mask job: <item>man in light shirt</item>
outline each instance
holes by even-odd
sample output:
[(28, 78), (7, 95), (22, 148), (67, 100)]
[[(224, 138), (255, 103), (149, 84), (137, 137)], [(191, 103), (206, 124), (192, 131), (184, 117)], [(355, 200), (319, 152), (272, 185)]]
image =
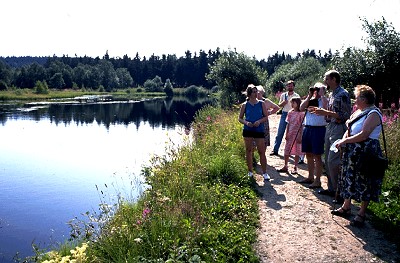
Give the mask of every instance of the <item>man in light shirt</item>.
[(281, 116), (275, 141), (273, 151), (269, 154), (272, 155), (278, 155), (279, 148), (280, 146), (287, 126), (286, 119), (288, 112), (292, 109), (291, 105), (292, 104), (288, 102), (294, 97), (301, 97), (295, 91), (294, 93), (295, 83), (293, 80), (288, 80), (285, 85), (287, 92), (282, 93), (280, 97), (280, 100), (278, 105), (279, 107), (283, 107)]

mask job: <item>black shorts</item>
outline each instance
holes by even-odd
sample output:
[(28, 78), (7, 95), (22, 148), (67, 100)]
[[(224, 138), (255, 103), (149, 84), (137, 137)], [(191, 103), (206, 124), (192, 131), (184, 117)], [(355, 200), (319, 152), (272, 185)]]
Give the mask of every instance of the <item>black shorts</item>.
[(243, 137), (252, 138), (264, 138), (264, 132), (259, 132), (247, 130), (243, 130), (243, 134), (242, 132)]

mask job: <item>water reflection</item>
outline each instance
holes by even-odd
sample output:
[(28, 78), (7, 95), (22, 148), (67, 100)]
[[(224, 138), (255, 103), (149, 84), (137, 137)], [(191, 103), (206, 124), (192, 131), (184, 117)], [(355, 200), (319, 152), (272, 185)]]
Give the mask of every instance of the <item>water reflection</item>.
[(2, 138), (0, 145), (0, 262), (12, 262), (11, 258), (18, 251), (25, 256), (31, 253), (31, 242), (39, 243), (60, 242), (68, 237), (69, 230), (66, 225), (69, 220), (98, 206), (99, 196), (95, 186), (113, 185), (117, 184), (126, 185), (128, 190), (121, 186), (114, 187), (119, 191), (126, 191), (126, 196), (131, 194), (135, 198), (136, 191), (130, 184), (139, 173), (142, 166), (153, 153), (161, 154), (167, 140), (172, 137), (172, 143), (182, 139), (182, 126), (189, 127), (194, 118), (195, 112), (211, 101), (164, 100), (131, 101), (93, 104), (59, 104), (0, 105), (0, 138)]
[(58, 103), (54, 103), (44, 106), (40, 104), (29, 104), (24, 107), (15, 107), (15, 105), (0, 105), (0, 121), (4, 124), (12, 111), (13, 113), (13, 118), (30, 118), (38, 121), (43, 118), (49, 118), (52, 123), (59, 124), (69, 124), (73, 123), (80, 124), (90, 124), (94, 122), (103, 125), (108, 129), (110, 125), (121, 124), (127, 125), (134, 122), (138, 128), (141, 122), (147, 122), (153, 127), (171, 128), (178, 124), (188, 127), (193, 120), (195, 112), (207, 104), (211, 104), (210, 100), (202, 100), (192, 101), (185, 99), (173, 99), (154, 99), (150, 100), (98, 103), (84, 103), (80, 104)]

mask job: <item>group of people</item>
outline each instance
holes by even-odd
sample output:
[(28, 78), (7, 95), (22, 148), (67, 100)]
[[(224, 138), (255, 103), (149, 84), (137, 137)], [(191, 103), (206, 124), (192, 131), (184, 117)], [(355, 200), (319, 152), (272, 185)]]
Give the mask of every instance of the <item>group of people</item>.
[(352, 107), (349, 93), (340, 84), (340, 73), (335, 70), (329, 70), (324, 75), (323, 83), (317, 82), (310, 88), (304, 100), (294, 91), (295, 82), (290, 79), (285, 85), (287, 91), (281, 94), (279, 103), (275, 104), (271, 100), (264, 98), (264, 87), (249, 84), (245, 92), (247, 99), (241, 106), (238, 121), (243, 124), (243, 133), (248, 171), (248, 176), (253, 177), (253, 152), (255, 148), (259, 153), (263, 179), (270, 180), (267, 168), (266, 148), (270, 145), (270, 140), (268, 116), (275, 113), (281, 108), (282, 112), (273, 149), (270, 155), (277, 155), (284, 136), (286, 141), (284, 152), (284, 166), (276, 171), (289, 173), (288, 164), (290, 156), (294, 155), (294, 165), (290, 173), (296, 174), (300, 156), (305, 155), (307, 162), (308, 176), (299, 183), (309, 184), (309, 188), (321, 188), (321, 178), (324, 166), (327, 177), (327, 188), (319, 190), (319, 194), (334, 197), (333, 202), (341, 205), (338, 209), (330, 211), (333, 215), (345, 217), (351, 215), (351, 199), (361, 202), (361, 208), (350, 224), (357, 226), (364, 225), (366, 209), (370, 201), (378, 201), (382, 182), (382, 178), (372, 179), (361, 173), (356, 167), (361, 150), (375, 151), (378, 156), (383, 154), (378, 140), (382, 129), (381, 123), (382, 114), (375, 106), (376, 95), (371, 87), (364, 85), (357, 85), (354, 90), (356, 111), (352, 112)]

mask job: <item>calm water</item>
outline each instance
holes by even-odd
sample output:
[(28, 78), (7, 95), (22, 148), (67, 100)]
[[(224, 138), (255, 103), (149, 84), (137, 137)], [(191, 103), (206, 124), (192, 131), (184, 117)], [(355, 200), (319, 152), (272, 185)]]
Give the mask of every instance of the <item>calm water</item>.
[(152, 154), (162, 154), (167, 144), (180, 145), (186, 137), (186, 133), (196, 111), (208, 102), (190, 103), (186, 101), (148, 100), (150, 101), (94, 104), (59, 104), (26, 106), (17, 108), (13, 105), (0, 105), (0, 262), (10, 262), (18, 250), (22, 256), (30, 255), (32, 242), (44, 247), (63, 241), (69, 237), (69, 229), (67, 222), (75, 217), (82, 218), (81, 213), (96, 211), (102, 198), (108, 198), (108, 201), (116, 200), (116, 195), (120, 193), (126, 198), (133, 200), (139, 196), (143, 187), (140, 172), (142, 165), (148, 164)]

